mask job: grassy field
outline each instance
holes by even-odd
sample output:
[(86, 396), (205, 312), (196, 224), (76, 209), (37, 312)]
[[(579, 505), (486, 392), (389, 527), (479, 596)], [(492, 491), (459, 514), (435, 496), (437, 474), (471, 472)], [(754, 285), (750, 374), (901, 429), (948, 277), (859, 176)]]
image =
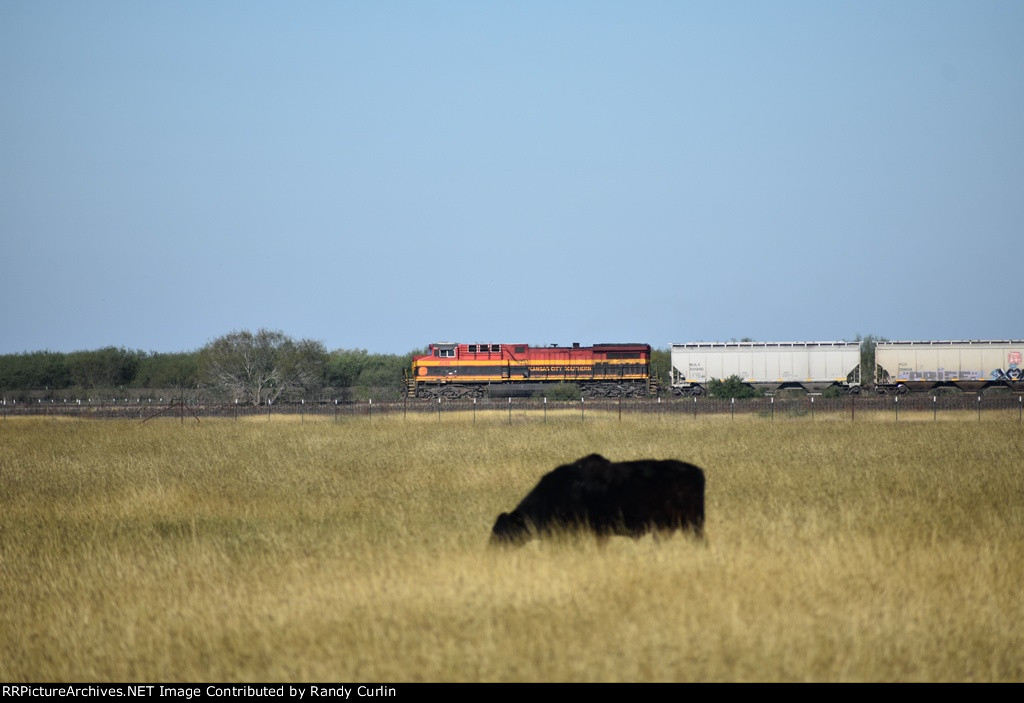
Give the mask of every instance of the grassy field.
[[(1015, 416), (932, 420), (931, 414), (890, 420), (806, 419), (639, 417), (549, 415), (547, 421), (493, 414), (307, 421), (289, 420), (127, 422), (8, 418), (0, 431), (0, 681), (1024, 681), (1024, 431)], [(486, 549), (489, 531), (498, 512), (512, 508), (545, 471), (593, 451), (613, 459), (676, 458), (702, 465), (707, 475), (707, 546), (681, 536), (665, 541), (614, 538), (602, 548), (592, 539), (568, 537), (509, 551)]]

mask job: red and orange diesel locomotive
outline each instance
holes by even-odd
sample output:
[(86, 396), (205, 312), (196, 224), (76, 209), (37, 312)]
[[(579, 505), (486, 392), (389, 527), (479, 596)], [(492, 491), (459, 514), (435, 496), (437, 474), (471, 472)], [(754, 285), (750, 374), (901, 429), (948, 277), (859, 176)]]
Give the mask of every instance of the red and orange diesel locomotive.
[(647, 395), (652, 392), (651, 361), (651, 346), (646, 344), (600, 344), (584, 347), (575, 342), (571, 347), (556, 346), (538, 347), (525, 344), (480, 344), (437, 343), (429, 345), (427, 355), (414, 357), (408, 384), (409, 397), (422, 398), (466, 398), (518, 396), (542, 394), (554, 384), (569, 383), (579, 386), (581, 395), (589, 397), (627, 397)]

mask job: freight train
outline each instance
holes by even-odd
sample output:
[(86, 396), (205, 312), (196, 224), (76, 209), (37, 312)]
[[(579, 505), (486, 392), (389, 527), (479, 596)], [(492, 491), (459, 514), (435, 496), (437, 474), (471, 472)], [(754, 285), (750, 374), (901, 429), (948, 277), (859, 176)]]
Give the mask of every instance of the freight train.
[(858, 342), (796, 342), (774, 343), (742, 342), (673, 344), (671, 352), (671, 388), (676, 395), (700, 395), (706, 392), (709, 380), (737, 376), (750, 386), (769, 391), (792, 388), (816, 391), (835, 388), (854, 394), (869, 386), (879, 393), (904, 393), (908, 391), (928, 391), (947, 387), (976, 393), (996, 386), (1024, 392), (1024, 340), (965, 340), (957, 341), (874, 342), (875, 369), (862, 379), (862, 359), (869, 356)]
[(429, 345), (426, 355), (413, 357), (411, 373), (406, 379), (408, 396), (418, 398), (466, 398), (526, 396), (548, 392), (554, 385), (567, 383), (576, 385), (584, 397), (635, 397), (653, 394), (655, 380), (651, 373), (651, 345), (631, 343), (560, 346), (531, 346), (527, 344), (487, 344), (435, 343)]
[[(834, 388), (854, 395), (872, 387), (878, 393), (900, 393), (950, 388), (978, 392), (998, 386), (1024, 392), (1024, 340), (872, 342), (873, 350), (863, 349), (864, 343), (839, 341), (790, 342), (702, 342), (671, 345), (670, 388), (675, 395), (704, 395), (711, 380), (737, 376), (747, 385), (770, 392), (793, 388), (815, 393)], [(585, 397), (637, 397), (657, 394), (657, 376), (651, 372), (651, 345), (634, 343), (560, 346), (555, 345), (431, 343), (426, 355), (414, 357), (410, 374), (406, 379), (409, 398), (468, 398), (525, 396), (548, 393), (556, 384), (573, 383)], [(861, 360), (870, 357), (874, 351), (875, 367), (865, 374)]]

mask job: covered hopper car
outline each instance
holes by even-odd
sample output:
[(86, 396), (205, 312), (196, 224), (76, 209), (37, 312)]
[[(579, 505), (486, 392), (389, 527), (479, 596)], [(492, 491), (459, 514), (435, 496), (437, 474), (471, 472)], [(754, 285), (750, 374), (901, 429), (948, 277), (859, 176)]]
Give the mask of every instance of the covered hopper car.
[(709, 381), (737, 376), (754, 388), (771, 391), (788, 388), (801, 388), (807, 391), (818, 391), (833, 387), (839, 387), (851, 393), (859, 393), (861, 388), (860, 342), (828, 341), (824, 342), (702, 342), (671, 345), (671, 386), (675, 395), (703, 395)]
[(583, 396), (596, 397), (644, 396), (652, 391), (651, 362), (651, 347), (646, 344), (606, 344), (538, 347), (525, 344), (486, 344), (437, 343), (429, 345), (427, 355), (414, 357), (407, 385), (409, 396), (419, 398), (477, 398), (486, 396), (521, 396), (542, 393), (554, 384), (567, 383), (576, 384)]
[(923, 391), (946, 387), (979, 392), (992, 387), (1006, 387), (1019, 391), (1024, 390), (1024, 340), (961, 340), (957, 341), (887, 341), (877, 343), (875, 349), (875, 388), (880, 393), (892, 392)]

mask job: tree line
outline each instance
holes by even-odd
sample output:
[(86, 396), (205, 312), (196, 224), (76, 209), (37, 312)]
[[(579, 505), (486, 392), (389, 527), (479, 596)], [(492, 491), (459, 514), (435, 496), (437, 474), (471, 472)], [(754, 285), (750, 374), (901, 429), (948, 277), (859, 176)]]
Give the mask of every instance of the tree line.
[[(426, 353), (417, 349), (404, 354), (372, 354), (363, 349), (340, 349), (328, 352), (322, 342), (306, 339), (295, 340), (281, 332), (261, 329), (256, 332), (236, 331), (213, 340), (199, 350), (177, 353), (146, 352), (114, 347), (67, 353), (45, 351), (0, 355), (0, 391), (10, 398), (48, 394), (54, 398), (62, 391), (158, 390), (203, 391), (215, 399), (260, 405), (282, 401), (329, 399), (355, 400), (399, 398), (405, 393), (405, 378), (414, 356)], [(707, 390), (716, 397), (746, 397), (759, 393), (736, 378), (714, 380)], [(671, 362), (669, 349), (652, 349), (651, 372), (660, 382), (663, 390), (668, 388)], [(869, 334), (862, 349), (862, 369), (874, 370), (874, 342), (884, 339)], [(566, 391), (569, 396), (577, 394), (574, 387)]]
[(55, 398), (62, 392), (104, 392), (114, 390), (202, 390), (222, 400), (261, 404), (331, 396), (348, 400), (360, 400), (381, 395), (398, 397), (404, 392), (404, 378), (418, 349), (405, 354), (372, 354), (363, 349), (340, 349), (328, 352), (322, 342), (305, 339), (296, 340), (278, 331), (260, 330), (256, 332), (240, 331), (219, 337), (198, 350), (176, 353), (147, 352), (110, 346), (99, 349), (66, 353), (45, 351), (0, 355), (0, 390), (11, 400), (29, 391), (34, 398), (45, 394)]

